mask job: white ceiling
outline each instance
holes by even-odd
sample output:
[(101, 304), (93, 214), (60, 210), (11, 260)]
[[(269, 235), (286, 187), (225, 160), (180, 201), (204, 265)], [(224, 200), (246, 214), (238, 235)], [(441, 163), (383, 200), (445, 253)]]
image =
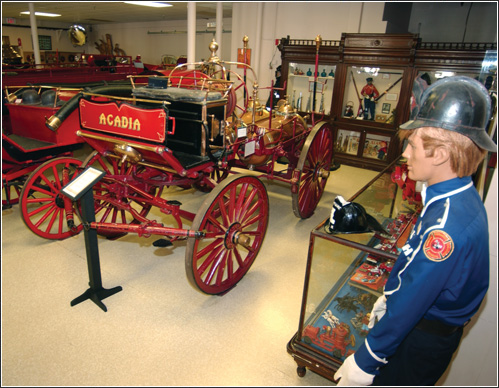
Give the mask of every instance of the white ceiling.
[[(123, 2), (103, 1), (96, 2), (74, 1), (65, 1), (43, 2), (33, 1), (35, 11), (61, 14), (63, 16), (54, 18), (37, 16), (37, 19), (58, 22), (87, 24), (85, 25), (112, 23), (140, 22), (174, 20), (187, 20), (187, 2), (169, 2), (173, 7), (155, 8), (127, 4)], [(2, 18), (14, 18), (21, 24), (29, 23), (29, 15), (20, 15), (20, 12), (29, 10), (29, 2), (19, 2), (2, 1)], [(216, 2), (208, 2), (198, 1), (196, 5), (196, 19), (216, 19)], [(224, 19), (232, 17), (232, 2), (222, 1)]]

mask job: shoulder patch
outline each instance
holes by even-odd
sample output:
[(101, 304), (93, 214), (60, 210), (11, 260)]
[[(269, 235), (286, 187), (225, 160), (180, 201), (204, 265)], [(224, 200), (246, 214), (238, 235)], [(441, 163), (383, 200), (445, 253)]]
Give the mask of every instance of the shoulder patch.
[(454, 249), (454, 244), (452, 238), (445, 232), (441, 230), (435, 230), (430, 233), (425, 242), (423, 249), (425, 255), (428, 259), (432, 261), (439, 262), (443, 261), (450, 257)]

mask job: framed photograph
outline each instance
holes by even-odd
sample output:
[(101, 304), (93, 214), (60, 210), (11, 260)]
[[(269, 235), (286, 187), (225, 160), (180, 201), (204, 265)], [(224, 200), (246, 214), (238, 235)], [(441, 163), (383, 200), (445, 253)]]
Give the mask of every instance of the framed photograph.
[(44, 50), (44, 51), (48, 50), (52, 50), (52, 45), (51, 36), (49, 35), (38, 35), (39, 49), (40, 50)]
[(370, 134), (369, 133), (366, 137), (363, 152), (363, 157), (381, 160), (386, 160), (388, 150), (390, 142), (390, 138), (385, 136)]
[(391, 104), (387, 103), (383, 103), (382, 106), (382, 113), (385, 114), (389, 114), (390, 112)]
[[(343, 102), (352, 101), (357, 105), (352, 109), (354, 118), (362, 117), (365, 121), (367, 114), (369, 119), (375, 120), (375, 113), (385, 114), (389, 115), (395, 106), (401, 92), (401, 88), (404, 71), (400, 69), (386, 68), (382, 67), (378, 68), (373, 68), (362, 66), (348, 66), (346, 73), (345, 88), (343, 98)], [(369, 106), (368, 112), (363, 111), (365, 102), (362, 96), (366, 93), (368, 94), (373, 93), (373, 88), (375, 88), (379, 97), (375, 98), (377, 103), (371, 116), (374, 107)], [(381, 112), (382, 103), (389, 103), (388, 113)], [(352, 117), (350, 111), (347, 116), (346, 109), (341, 117), (346, 119)]]
[(357, 155), (359, 147), (361, 132), (355, 131), (340, 129), (337, 135), (337, 139), (335, 143), (335, 151), (353, 155)]

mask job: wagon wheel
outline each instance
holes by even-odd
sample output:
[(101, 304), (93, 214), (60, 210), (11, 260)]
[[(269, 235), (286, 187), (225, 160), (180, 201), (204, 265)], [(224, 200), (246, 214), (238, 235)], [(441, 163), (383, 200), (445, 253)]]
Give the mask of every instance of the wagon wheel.
[[(156, 194), (158, 186), (151, 186), (146, 189), (144, 184), (136, 180), (146, 168), (142, 166), (135, 166), (127, 160), (123, 161), (117, 158), (112, 155), (106, 156), (94, 151), (82, 164), (83, 169), (91, 166), (107, 173), (93, 188), (95, 208), (95, 216), (96, 222), (131, 224), (138, 224), (144, 221), (152, 206), (140, 192), (143, 191), (152, 196)], [(98, 230), (97, 233), (110, 239), (114, 239), (126, 235), (126, 232), (117, 232)], [(128, 184), (124, 184), (123, 181), (134, 181), (133, 186), (138, 187), (139, 191), (133, 190)]]
[(325, 122), (320, 122), (314, 126), (302, 149), (298, 163), (293, 175), (296, 181), (292, 186), (292, 202), (294, 214), (300, 218), (308, 218), (313, 214), (324, 191), (329, 175), (330, 167), (332, 160), (333, 145), (332, 132), (330, 125)]
[(266, 189), (262, 182), (254, 176), (240, 175), (234, 175), (223, 184), (218, 186), (211, 192), (198, 211), (192, 223), (192, 230), (205, 233), (204, 237), (199, 239), (189, 238), (187, 242), (185, 263), (187, 279), (192, 286), (207, 294), (221, 294), (226, 292), (236, 285), (248, 271), (255, 259), (262, 244), (268, 224), (269, 203)]
[[(61, 193), (61, 189), (73, 178), (78, 174), (78, 168), (81, 164), (80, 160), (67, 157), (61, 157), (45, 162), (32, 172), (26, 181), (20, 195), (21, 216), (28, 228), (38, 235), (44, 238), (58, 240), (67, 238), (77, 234), (82, 230), (82, 225), (80, 220), (76, 216), (74, 219), (74, 227), (70, 228), (67, 223), (68, 211), (70, 218), (73, 210), (73, 205), (70, 199), (65, 196)], [(63, 178), (63, 169), (68, 167), (68, 178)], [(65, 207), (65, 201), (69, 207)]]
[[(239, 118), (247, 111), (249, 99), (249, 94), (247, 86), (245, 81), (243, 77), (236, 72), (229, 70), (225, 73), (229, 75), (224, 78), (230, 78), (231, 81), (233, 81), (233, 87), (231, 88), (227, 97), (228, 99), (226, 110), (226, 118), (229, 118), (233, 113)], [(217, 79), (221, 78), (222, 70), (218, 70), (209, 76)]]

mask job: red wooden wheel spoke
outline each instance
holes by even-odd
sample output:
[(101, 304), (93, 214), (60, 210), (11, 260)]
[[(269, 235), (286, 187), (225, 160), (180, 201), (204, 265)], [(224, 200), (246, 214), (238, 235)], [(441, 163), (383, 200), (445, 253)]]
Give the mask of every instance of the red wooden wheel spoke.
[[(55, 185), (57, 190), (60, 190), (62, 187), (62, 183), (61, 185), (62, 176), (60, 181), (58, 171), (55, 166), (56, 165), (52, 166), (52, 170), (54, 178)], [(67, 167), (65, 163), (64, 167)]]
[[(41, 227), (43, 224), (48, 218), (56, 209), (54, 206), (50, 205), (50, 206), (44, 209), (45, 210), (49, 209), (44, 214), (35, 224), (36, 227)], [(37, 212), (34, 212), (35, 214), (42, 213), (41, 211)], [(47, 230), (50, 230), (50, 228), (47, 228)], [(34, 215), (33, 213), (29, 215)]]
[[(265, 216), (265, 214), (259, 214), (251, 219), (245, 220), (244, 224), (242, 224), (242, 227), (245, 232), (245, 233), (250, 235), (256, 232), (254, 232), (246, 230), (250, 225), (252, 225), (257, 222), (261, 221)], [(255, 205), (254, 208), (255, 212), (257, 209), (260, 205)]]
[[(215, 256), (215, 260), (212, 261), (212, 264), (210, 269), (206, 275), (204, 281), (207, 285), (213, 283), (213, 279), (216, 274), (219, 273), (217, 274), (223, 273), (223, 267), (225, 255), (225, 251), (221, 251)], [(220, 278), (219, 283), (222, 282)], [(215, 284), (217, 284), (217, 281), (215, 281)], [(217, 279), (218, 281), (218, 277), (217, 275)]]
[(213, 235), (221, 235), (225, 234), (227, 227), (224, 227), (222, 223), (218, 220), (212, 216), (208, 216), (207, 220), (210, 222), (206, 225), (206, 229), (210, 234), (211, 237), (216, 237)]
[(232, 261), (227, 257), (230, 256), (230, 251), (225, 251), (221, 260), (219, 265), (217, 265), (217, 277), (215, 282), (217, 286), (220, 286), (222, 283), (225, 270), (227, 267), (227, 271), (226, 276), (230, 279), (232, 274), (228, 271), (228, 265), (227, 263)]
[[(47, 224), (46, 232), (48, 232), (53, 229), (52, 228), (57, 218), (60, 217), (62, 218), (63, 215), (62, 212), (63, 209), (54, 209), (53, 215), (52, 216), (50, 220), (48, 226)], [(58, 227), (57, 229), (60, 233), (61, 229), (58, 224)]]
[(244, 263), (243, 259), (240, 254), (238, 250), (234, 251), (234, 255), (236, 259), (237, 263), (239, 267), (244, 267)]
[(222, 243), (218, 242), (218, 246), (214, 249), (210, 251), (205, 251), (202, 255), (200, 251), (197, 257), (201, 258), (205, 256), (206, 256), (206, 259), (199, 268), (198, 270), (200, 275), (204, 274), (207, 269), (210, 265), (213, 269), (213, 264), (219, 255), (223, 248), (223, 240)]
[[(223, 245), (223, 239), (215, 239), (215, 240), (203, 249), (198, 252), (197, 253), (198, 257), (202, 257), (210, 253), (211, 252), (215, 252), (215, 250)], [(202, 269), (204, 270), (209, 263), (207, 262), (203, 263), (200, 267), (200, 271)]]
[[(32, 217), (39, 214), (44, 212), (48, 209), (52, 209), (54, 207), (53, 200), (49, 198), (50, 202), (40, 207), (36, 208), (32, 211), (31, 212), (27, 212), (28, 217)], [(32, 201), (35, 202), (39, 202), (37, 201)]]
[(209, 217), (210, 222), (214, 225), (216, 225), (219, 230), (226, 230), (229, 224), (232, 217), (227, 213), (227, 209), (223, 200), (223, 198), (219, 198), (218, 201), (218, 208), (220, 212), (220, 216), (222, 223), (223, 224), (219, 224), (217, 220), (213, 215)]
[(35, 186), (32, 186), (32, 191), (35, 191), (41, 194), (44, 194), (48, 196), (50, 198), (32, 198), (28, 197), (27, 200), (30, 202), (43, 202), (48, 200), (52, 200), (53, 196), (54, 198), (56, 194), (53, 192), (46, 190), (43, 188)]
[[(41, 174), (40, 177), (47, 185), (51, 191), (51, 194), (56, 193), (59, 191), (60, 187), (59, 186), (61, 185), (57, 185), (57, 187), (43, 174)], [(57, 176), (57, 170), (56, 170), (53, 168), (52, 167), (53, 173), (53, 174)]]

